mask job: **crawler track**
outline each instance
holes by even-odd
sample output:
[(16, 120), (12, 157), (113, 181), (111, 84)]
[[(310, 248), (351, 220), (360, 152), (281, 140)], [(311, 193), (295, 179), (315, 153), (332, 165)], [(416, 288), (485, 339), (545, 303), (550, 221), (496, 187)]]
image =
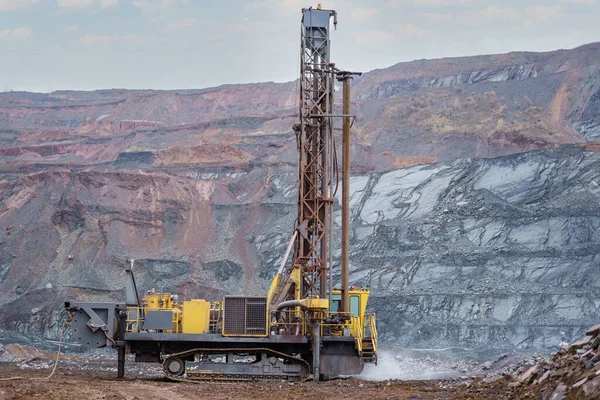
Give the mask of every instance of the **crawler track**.
[[(230, 382), (278, 380), (303, 381), (308, 378), (310, 371), (310, 366), (306, 360), (292, 356), (288, 354), (265, 348), (241, 348), (231, 349), (198, 348), (171, 354), (163, 360), (163, 374), (169, 379), (174, 381), (198, 383), (208, 381)], [(224, 364), (208, 361), (198, 361), (190, 362), (189, 358), (198, 354), (209, 355), (234, 354), (233, 353), (256, 357), (256, 361), (247, 363), (241, 362), (229, 362), (229, 356)], [(177, 365), (182, 367), (176, 369)]]

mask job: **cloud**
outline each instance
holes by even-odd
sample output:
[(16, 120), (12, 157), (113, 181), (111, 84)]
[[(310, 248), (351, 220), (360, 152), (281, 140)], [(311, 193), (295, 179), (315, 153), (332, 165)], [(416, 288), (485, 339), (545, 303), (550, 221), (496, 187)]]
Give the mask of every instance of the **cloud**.
[(59, 8), (85, 8), (91, 6), (94, 2), (94, 0), (57, 0), (57, 4)]
[(87, 34), (82, 37), (74, 41), (73, 43), (85, 46), (91, 46), (99, 44), (116, 43), (126, 44), (132, 46), (137, 46), (142, 45), (147, 43), (147, 38), (137, 34), (121, 35), (117, 34), (107, 35), (93, 35)]
[(499, 7), (495, 5), (491, 5), (481, 9), (465, 14), (471, 24), (480, 25), (487, 23), (486, 21), (492, 20), (500, 22), (517, 22), (521, 20), (522, 16), (518, 9), (509, 7)]
[(559, 15), (561, 10), (561, 5), (552, 5), (554, 6), (546, 5), (535, 5), (537, 6), (525, 7), (525, 14), (530, 17), (535, 18), (539, 21), (549, 21), (554, 17)]
[(119, 0), (56, 0), (59, 8), (69, 8), (74, 9), (81, 8), (87, 8), (99, 2), (99, 3), (102, 8), (106, 8), (114, 6), (118, 4)]
[(471, 11), (459, 13), (424, 13), (423, 15), (430, 24), (442, 24), (475, 28), (479, 28), (488, 26), (495, 23), (518, 25), (524, 23), (528, 17), (525, 10), (509, 7), (499, 7), (495, 5), (489, 5), (487, 7)]
[(33, 30), (29, 27), (21, 27), (14, 29), (8, 29), (0, 30), (0, 40), (11, 39), (9, 38), (19, 39), (23, 39), (28, 37), (33, 34)]
[(119, 0), (99, 0), (102, 7), (102, 8), (106, 8), (114, 6), (117, 4), (118, 4)]
[(350, 20), (356, 23), (362, 23), (378, 14), (378, 10), (375, 8), (363, 8), (357, 7), (352, 10), (350, 16)]
[(280, 22), (272, 22), (268, 20), (261, 20), (244, 17), (242, 21), (236, 22), (233, 26), (233, 28), (239, 31), (276, 31), (280, 29), (285, 29), (285, 26)]
[(38, 0), (0, 0), (0, 12), (6, 12), (23, 8), (26, 8), (36, 4), (40, 1)]
[(396, 9), (400, 7), (409, 8), (426, 8), (449, 7), (454, 7), (472, 4), (479, 3), (479, 4), (487, 2), (487, 0), (391, 0), (387, 3), (390, 7)]
[(395, 38), (392, 32), (380, 29), (374, 29), (361, 32), (357, 32), (353, 35), (357, 43), (371, 45), (384, 43), (389, 42), (394, 40)]
[(423, 15), (429, 24), (439, 24), (451, 21), (455, 18), (455, 15), (448, 13), (425, 13), (421, 14)]
[(153, 14), (158, 12), (163, 11), (173, 6), (180, 4), (187, 4), (190, 0), (133, 0), (133, 5), (141, 10), (144, 14)]
[(396, 41), (402, 38), (416, 38), (431, 37), (436, 33), (432, 30), (428, 29), (412, 24), (398, 23), (400, 24), (392, 24), (387, 30), (381, 29), (373, 29), (355, 33), (355, 39), (357, 43), (374, 45), (379, 44)]
[(475, 2), (475, 0), (413, 0), (413, 5), (416, 7), (445, 7), (450, 6), (465, 5), (470, 4)]
[(555, 5), (538, 5), (520, 8), (510, 7), (500, 7), (493, 5), (467, 12), (441, 13), (422, 13), (428, 22), (427, 26), (459, 26), (479, 29), (488, 27), (492, 25), (500, 25), (527, 28), (553, 20), (561, 16), (561, 4)]
[(597, 0), (559, 0), (559, 3), (562, 4), (585, 5), (595, 5), (597, 4)]
[(198, 23), (196, 18), (185, 18), (187, 19), (182, 19), (171, 22), (163, 26), (163, 30), (170, 31), (193, 31), (197, 27)]
[(412, 24), (392, 24), (392, 29), (396, 35), (400, 37), (414, 38), (421, 37), (419, 38), (426, 37), (432, 37), (435, 33), (434, 31)]
[(258, 9), (267, 8), (271, 9), (275, 7), (282, 7), (286, 9), (295, 9), (299, 10), (304, 7), (306, 7), (306, 2), (302, 0), (262, 0), (260, 1), (255, 1), (247, 5), (246, 4), (246, 9)]
[(535, 22), (548, 22), (552, 20), (556, 17), (560, 15), (561, 5), (555, 5), (551, 6), (547, 5), (535, 5), (537, 6), (526, 7), (524, 12), (525, 14), (525, 19), (522, 20), (522, 27), (528, 28)]

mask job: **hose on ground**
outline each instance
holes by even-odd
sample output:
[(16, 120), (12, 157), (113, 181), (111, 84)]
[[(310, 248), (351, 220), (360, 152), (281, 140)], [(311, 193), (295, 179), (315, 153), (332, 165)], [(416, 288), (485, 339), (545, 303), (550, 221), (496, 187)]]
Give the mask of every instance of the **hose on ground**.
[(55, 373), (57, 369), (59, 362), (63, 340), (65, 329), (68, 323), (70, 323), (72, 319), (72, 314), (73, 313), (69, 312), (66, 317), (63, 323), (60, 336), (58, 349), (54, 366), (50, 374), (46, 377), (26, 377), (20, 376), (5, 378), (0, 378), (0, 381), (23, 380), (50, 380)]

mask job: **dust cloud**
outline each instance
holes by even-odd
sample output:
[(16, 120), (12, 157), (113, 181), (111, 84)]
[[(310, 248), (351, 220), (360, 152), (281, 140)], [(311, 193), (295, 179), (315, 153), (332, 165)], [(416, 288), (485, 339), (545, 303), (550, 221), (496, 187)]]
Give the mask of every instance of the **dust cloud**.
[(362, 373), (357, 378), (370, 381), (380, 381), (397, 379), (400, 380), (418, 380), (450, 378), (458, 375), (457, 371), (453, 370), (445, 361), (428, 357), (412, 354), (412, 352), (392, 351), (388, 350), (384, 351), (379, 350), (379, 354), (378, 365), (366, 364)]

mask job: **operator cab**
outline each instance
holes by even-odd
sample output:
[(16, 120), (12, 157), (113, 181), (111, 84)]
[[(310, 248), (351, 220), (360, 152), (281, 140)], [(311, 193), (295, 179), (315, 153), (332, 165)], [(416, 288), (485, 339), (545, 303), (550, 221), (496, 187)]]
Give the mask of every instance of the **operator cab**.
[[(349, 291), (349, 302), (350, 312), (354, 317), (358, 317), (362, 319), (364, 317), (367, 305), (369, 293), (369, 289), (357, 289), (356, 287), (352, 287)], [(333, 290), (330, 308), (330, 313), (338, 313), (341, 306), (341, 290)]]

